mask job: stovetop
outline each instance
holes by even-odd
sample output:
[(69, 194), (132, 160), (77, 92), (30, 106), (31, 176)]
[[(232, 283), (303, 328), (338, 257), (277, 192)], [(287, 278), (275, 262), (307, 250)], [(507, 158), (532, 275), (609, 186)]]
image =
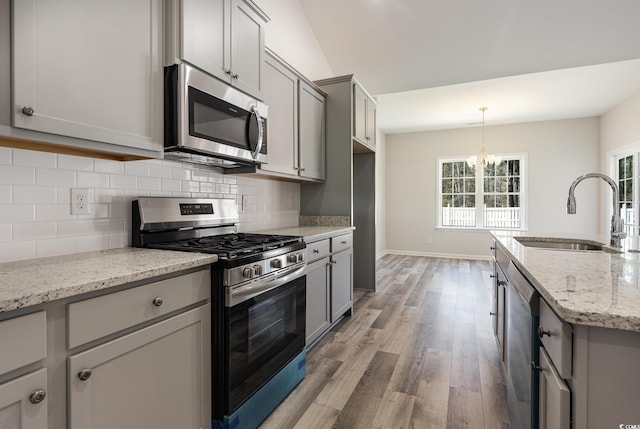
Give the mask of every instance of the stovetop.
[(278, 249), (285, 251), (295, 250), (304, 246), (301, 237), (293, 236), (247, 233), (230, 233), (218, 235), (191, 238), (161, 243), (149, 244), (148, 247), (169, 250), (186, 251), (217, 254), (220, 258), (230, 260), (244, 258)]

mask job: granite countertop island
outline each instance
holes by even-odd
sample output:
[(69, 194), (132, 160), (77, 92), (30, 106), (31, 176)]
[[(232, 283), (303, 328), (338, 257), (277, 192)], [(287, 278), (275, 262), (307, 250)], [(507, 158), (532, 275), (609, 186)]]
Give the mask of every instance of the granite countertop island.
[[(620, 253), (614, 252), (605, 244), (609, 242), (608, 236), (598, 235), (556, 235), (501, 231), (491, 233), (500, 246), (559, 316), (567, 322), (574, 324), (619, 329), (640, 332), (640, 254), (623, 248)], [(517, 237), (539, 237), (551, 239), (577, 239), (597, 242), (605, 245), (605, 251), (581, 251), (553, 250), (526, 246), (517, 241)]]
[(217, 261), (217, 256), (208, 254), (134, 248), (121, 248), (87, 253), (25, 260), (0, 264), (0, 313), (18, 309), (84, 293), (108, 288), (210, 264)]

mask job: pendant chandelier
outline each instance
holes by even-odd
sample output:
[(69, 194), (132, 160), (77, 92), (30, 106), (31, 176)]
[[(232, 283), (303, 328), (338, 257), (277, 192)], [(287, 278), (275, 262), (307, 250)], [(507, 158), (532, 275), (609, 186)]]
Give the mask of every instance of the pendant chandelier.
[[(487, 155), (485, 148), (485, 113), (489, 108), (484, 106), (479, 109), (482, 113), (482, 147), (480, 153), (480, 164), (484, 170), (488, 165), (497, 165), (501, 163), (501, 158), (494, 155)], [(474, 168), (478, 160), (478, 157), (474, 155), (469, 157), (467, 160), (468, 167)]]

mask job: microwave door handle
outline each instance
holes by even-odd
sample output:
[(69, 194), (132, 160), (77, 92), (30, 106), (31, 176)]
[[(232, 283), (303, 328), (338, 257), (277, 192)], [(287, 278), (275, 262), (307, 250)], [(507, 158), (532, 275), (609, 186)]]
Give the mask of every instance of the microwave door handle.
[(251, 106), (251, 112), (256, 118), (258, 126), (258, 138), (255, 151), (253, 154), (253, 158), (255, 159), (259, 156), (263, 143), (263, 120), (260, 115), (258, 111), (257, 106)]

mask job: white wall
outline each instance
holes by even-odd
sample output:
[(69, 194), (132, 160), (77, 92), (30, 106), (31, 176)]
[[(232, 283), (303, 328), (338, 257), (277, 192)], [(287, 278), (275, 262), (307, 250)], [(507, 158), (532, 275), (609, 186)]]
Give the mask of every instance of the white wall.
[(256, 0), (256, 4), (272, 19), (266, 25), (265, 33), (266, 45), (279, 56), (310, 80), (316, 80), (335, 76), (323, 52), (304, 12), (298, 0)]
[[(490, 236), (487, 231), (450, 231), (436, 230), (437, 212), (437, 158), (443, 156), (465, 156), (479, 153), (481, 146), (481, 131), (479, 127), (431, 132), (386, 135), (386, 247), (388, 251), (421, 254), (489, 257)], [(528, 226), (532, 233), (553, 233), (572, 232), (599, 233), (598, 198), (598, 182), (583, 182), (576, 192), (578, 210), (576, 215), (566, 215), (566, 200), (569, 186), (576, 177), (587, 172), (599, 171), (599, 118), (581, 119), (486, 127), (486, 148), (488, 153), (528, 153)], [(427, 237), (431, 237), (433, 244), (427, 244)]]

